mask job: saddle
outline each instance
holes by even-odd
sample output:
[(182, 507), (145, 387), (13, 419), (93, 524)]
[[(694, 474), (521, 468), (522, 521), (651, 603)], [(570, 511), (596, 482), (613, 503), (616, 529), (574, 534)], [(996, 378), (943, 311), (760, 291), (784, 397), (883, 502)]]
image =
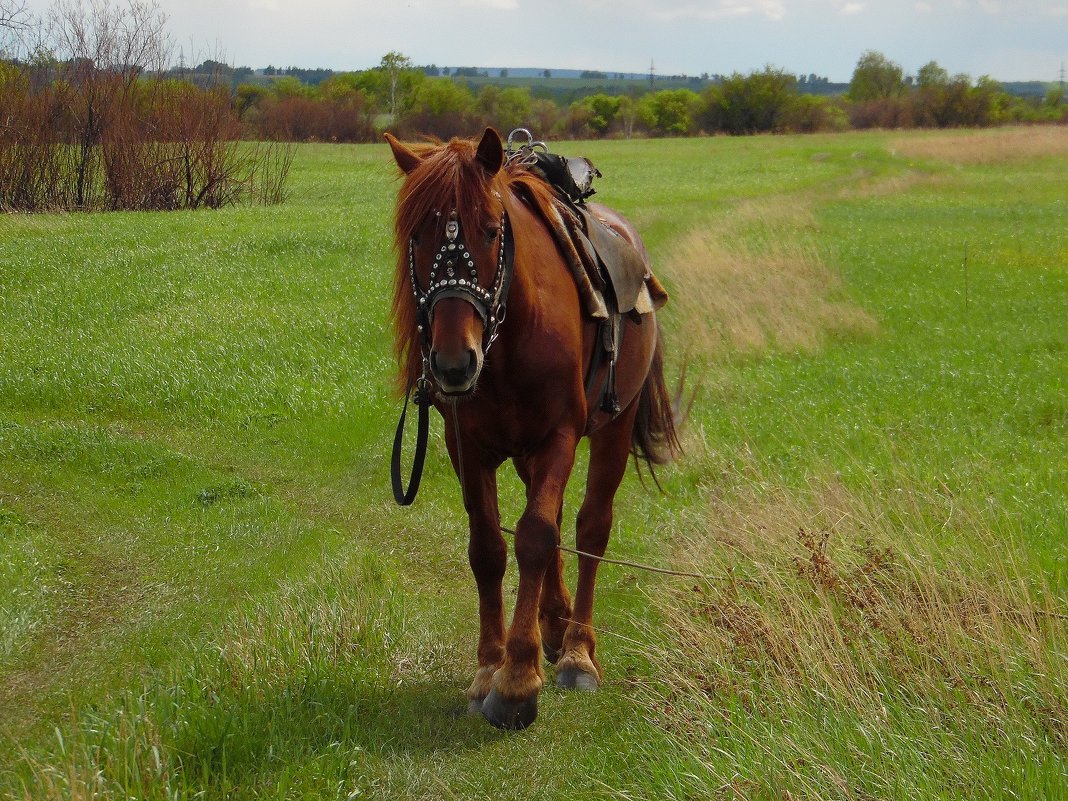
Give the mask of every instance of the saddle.
[[(543, 180), (555, 191), (551, 208), (542, 209), (545, 220), (559, 249), (569, 266), (587, 314), (600, 321), (600, 331), (596, 339), (586, 382), (586, 393), (592, 407), (614, 415), (620, 411), (615, 391), (615, 365), (623, 334), (622, 315), (627, 315), (636, 323), (641, 323), (641, 315), (653, 312), (667, 303), (667, 293), (650, 270), (645, 255), (585, 202), (595, 191), (591, 185), (594, 177), (602, 177), (600, 172), (587, 158), (567, 158), (550, 152), (543, 142), (535, 142), (527, 129), (516, 129), (508, 138), (506, 157), (509, 164), (518, 163)], [(594, 404), (596, 378), (605, 363), (608, 368), (598, 402)], [(516, 149), (512, 146), (514, 138), (525, 133), (527, 142)]]

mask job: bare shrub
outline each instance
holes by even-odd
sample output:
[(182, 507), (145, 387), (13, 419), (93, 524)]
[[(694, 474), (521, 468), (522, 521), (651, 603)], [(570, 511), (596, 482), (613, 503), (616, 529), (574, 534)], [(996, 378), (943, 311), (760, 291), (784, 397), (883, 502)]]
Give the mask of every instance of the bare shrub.
[(249, 120), (253, 135), (263, 139), (278, 141), (368, 142), (377, 140), (378, 135), (373, 124), (372, 117), (365, 101), (358, 95), (354, 94), (341, 99), (319, 99), (297, 96), (263, 99), (257, 106), (257, 114)]
[(34, 211), (57, 209), (81, 210), (214, 208), (237, 202), (244, 197), (281, 199), (293, 152), (239, 143), (243, 131), (226, 89), (164, 79), (162, 71), (169, 48), (164, 29), (164, 16), (154, 4), (132, 0), (123, 8), (101, 1), (59, 0), (40, 31), (57, 58), (28, 63), (0, 65), (0, 209)]
[(847, 106), (850, 122), (853, 128), (860, 129), (869, 129), (873, 128), (888, 129), (908, 128), (913, 126), (912, 109), (907, 97), (895, 97), (853, 102)]

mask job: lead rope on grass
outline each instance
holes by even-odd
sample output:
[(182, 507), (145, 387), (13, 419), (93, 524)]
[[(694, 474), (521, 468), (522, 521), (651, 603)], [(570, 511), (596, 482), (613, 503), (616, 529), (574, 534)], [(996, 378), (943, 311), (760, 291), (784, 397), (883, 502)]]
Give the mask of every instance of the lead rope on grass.
[[(573, 548), (557, 543), (558, 550), (597, 561), (615, 565), (629, 567), (647, 572), (678, 577), (692, 578), (707, 581), (711, 580), (709, 576), (694, 572), (680, 571), (658, 567), (634, 561), (610, 558)], [(455, 400), (450, 402), (457, 453), (458, 473), (464, 507), (467, 511), (467, 499), (463, 465), (463, 452)], [(514, 539), (517, 533), (512, 529), (499, 524), (500, 531), (510, 534)]]

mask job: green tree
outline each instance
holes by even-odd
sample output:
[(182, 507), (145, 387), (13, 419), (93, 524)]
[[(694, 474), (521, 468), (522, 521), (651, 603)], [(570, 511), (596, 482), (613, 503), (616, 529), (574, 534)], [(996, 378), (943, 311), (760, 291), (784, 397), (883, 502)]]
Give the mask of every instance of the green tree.
[(949, 82), (949, 76), (948, 71), (941, 67), (937, 62), (932, 60), (920, 68), (917, 74), (917, 85), (921, 88), (928, 88), (945, 87)]
[(688, 89), (672, 89), (645, 94), (640, 102), (640, 116), (652, 130), (662, 134), (673, 135), (685, 135), (694, 132), (694, 115), (700, 104), (700, 98), (696, 93)]
[(389, 113), (395, 117), (398, 113), (398, 90), (402, 88), (401, 80), (402, 74), (413, 69), (411, 60), (398, 51), (391, 51), (382, 57), (379, 67), (388, 77), (389, 95)]
[(269, 93), (267, 89), (261, 86), (247, 83), (238, 84), (235, 94), (235, 101), (239, 116), (243, 117), (249, 110), (258, 106)]
[(483, 87), (478, 96), (477, 103), (478, 110), (484, 117), (487, 123), (495, 124), (503, 131), (509, 131), (517, 127), (528, 125), (531, 118), (531, 95), (529, 89), (512, 87), (504, 89), (491, 84)]
[(795, 76), (768, 65), (761, 71), (744, 76), (736, 73), (723, 81), (721, 85), (708, 88), (704, 94), (706, 109), (700, 120), (711, 130), (722, 130), (734, 134), (748, 134), (777, 130), (780, 126), (780, 118), (783, 112), (797, 95), (797, 80)]
[(291, 76), (285, 76), (274, 81), (271, 85), (271, 91), (277, 98), (282, 99), (293, 97), (310, 97), (313, 92), (312, 88), (301, 82), (298, 78)]
[(612, 96), (602, 93), (588, 96), (577, 102), (589, 112), (585, 121), (592, 132), (598, 135), (604, 135), (613, 123), (620, 106), (620, 97)]
[(854, 70), (847, 95), (850, 100), (857, 102), (899, 97), (905, 93), (906, 87), (903, 71), (900, 65), (887, 59), (883, 54), (869, 49), (862, 55)]
[(435, 115), (441, 115), (455, 113), (463, 114), (471, 110), (474, 104), (474, 98), (466, 85), (457, 83), (446, 79), (432, 79), (426, 81), (418, 87), (413, 104), (413, 110), (419, 113), (425, 113)]
[(624, 95), (619, 97), (619, 102), (616, 113), (616, 118), (623, 134), (626, 138), (630, 138), (634, 134), (637, 124), (640, 120), (639, 103), (635, 98), (629, 95)]

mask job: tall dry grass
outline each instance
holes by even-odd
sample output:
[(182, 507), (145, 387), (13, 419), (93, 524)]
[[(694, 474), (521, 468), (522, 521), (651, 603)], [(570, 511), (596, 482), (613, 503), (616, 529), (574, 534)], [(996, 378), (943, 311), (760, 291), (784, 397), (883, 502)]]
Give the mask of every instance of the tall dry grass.
[(719, 358), (733, 354), (756, 355), (770, 350), (814, 352), (830, 337), (870, 335), (878, 328), (872, 316), (845, 297), (839, 277), (823, 261), (808, 232), (816, 225), (810, 208), (782, 199), (744, 202), (709, 223), (708, 227), (690, 231), (669, 254), (662, 271), (672, 284), (672, 308), (675, 319), (693, 343), (693, 350)]
[[(901, 775), (924, 763), (927, 748), (948, 750), (935, 761), (942, 775), (910, 778), (906, 784), (946, 792), (949, 787), (987, 786), (1000, 779), (974, 776), (975, 760), (989, 749), (1015, 753), (1012, 759), (991, 761), (991, 771), (1017, 770), (1007, 786), (1026, 787), (1028, 772), (1068, 749), (1068, 606), (1028, 566), (1024, 548), (1014, 540), (1013, 522), (995, 509), (965, 509), (947, 492), (901, 484), (887, 495), (875, 487), (850, 490), (834, 479), (815, 482), (803, 493), (753, 482), (729, 489), (706, 485), (703, 504), (677, 519), (678, 563), (707, 574), (708, 579), (654, 597), (662, 617), (647, 627), (646, 640), (663, 644), (649, 653), (660, 674), (657, 682), (636, 682), (635, 695), (701, 770), (692, 777), (699, 786), (728, 788), (723, 797), (856, 798), (894, 796), (901, 790)], [(821, 738), (826, 726), (854, 726), (871, 729), (853, 752), (829, 753), (849, 737)], [(778, 778), (753, 776), (754, 753)], [(893, 764), (893, 749), (908, 755), (909, 768)], [(724, 748), (721, 737), (740, 738), (743, 742)], [(836, 764), (837, 778), (823, 774)], [(1036, 768), (1029, 779), (1044, 781)]]
[(1034, 126), (1030, 127), (1005, 128), (994, 131), (972, 131), (951, 135), (902, 137), (891, 142), (890, 149), (893, 154), (910, 158), (937, 161), (960, 166), (1001, 164), (1026, 161), (1044, 157), (1063, 156), (1068, 154), (1068, 126)]

